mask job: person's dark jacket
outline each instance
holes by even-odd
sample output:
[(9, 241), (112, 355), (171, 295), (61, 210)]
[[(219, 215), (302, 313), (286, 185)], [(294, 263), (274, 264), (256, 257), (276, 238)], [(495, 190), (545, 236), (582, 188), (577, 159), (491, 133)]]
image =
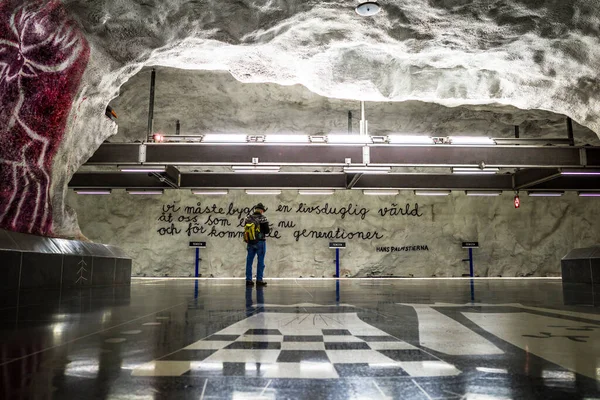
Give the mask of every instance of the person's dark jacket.
[(248, 218), (252, 218), (255, 222), (255, 224), (259, 224), (260, 226), (260, 232), (261, 234), (259, 240), (264, 241), (266, 240), (266, 237), (264, 237), (270, 233), (270, 228), (269, 223), (267, 219), (264, 215), (259, 212), (255, 212)]

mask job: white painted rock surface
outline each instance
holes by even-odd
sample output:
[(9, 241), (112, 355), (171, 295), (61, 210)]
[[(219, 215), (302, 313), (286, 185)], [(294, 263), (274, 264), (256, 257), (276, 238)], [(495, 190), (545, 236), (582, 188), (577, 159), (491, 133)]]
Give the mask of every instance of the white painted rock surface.
[[(418, 197), (408, 194), (395, 197), (364, 196), (361, 191), (343, 191), (327, 197), (299, 196), (296, 191), (285, 191), (279, 196), (249, 196), (241, 191), (232, 191), (228, 196), (218, 197), (195, 196), (187, 191), (168, 191), (162, 196), (134, 196), (116, 190), (111, 196), (80, 196), (69, 194), (69, 204), (77, 211), (83, 233), (92, 240), (122, 246), (134, 259), (133, 276), (190, 276), (194, 269), (194, 250), (188, 247), (190, 240), (208, 242), (208, 248), (201, 251), (203, 276), (230, 277), (244, 277), (245, 248), (241, 238), (220, 238), (210, 234), (212, 229), (239, 234), (238, 214), (227, 215), (230, 202), (237, 208), (251, 206), (261, 201), (270, 209), (266, 213), (281, 239), (268, 238), (266, 277), (331, 277), (334, 272), (334, 250), (328, 249), (329, 238), (312, 238), (311, 231), (336, 233), (338, 229), (350, 232), (377, 233), (382, 238), (372, 240), (346, 239), (348, 248), (342, 251), (342, 275), (358, 276), (385, 275), (425, 277), (435, 276), (460, 276), (468, 271), (468, 263), (462, 261), (468, 253), (460, 247), (462, 241), (479, 241), (481, 248), (474, 251), (476, 275), (485, 276), (560, 276), (560, 260), (570, 249), (598, 244), (600, 203), (593, 199), (581, 199), (572, 194), (559, 198), (522, 198), (522, 208), (515, 211), (511, 195), (506, 193), (498, 198), (468, 198), (462, 193), (454, 193), (448, 198)], [(351, 204), (357, 215), (335, 215), (297, 212), (300, 204), (341, 209)], [(381, 217), (379, 208), (390, 207), (392, 203), (414, 210), (417, 202), (420, 216), (402, 215)], [(189, 223), (179, 221), (195, 218), (206, 233), (186, 234)], [(410, 251), (380, 252), (377, 247), (410, 247)], [(159, 233), (160, 228), (171, 228), (170, 214), (179, 233)], [(282, 221), (292, 222), (296, 227), (278, 227)], [(279, 205), (290, 207), (290, 212), (276, 212)], [(209, 218), (220, 218), (213, 227), (206, 223)], [(202, 209), (186, 212), (186, 207), (197, 207), (200, 202)], [(208, 206), (211, 213), (193, 214)], [(171, 207), (163, 216), (162, 209), (170, 206), (180, 210), (175, 213)], [(306, 228), (306, 237), (294, 238)]]

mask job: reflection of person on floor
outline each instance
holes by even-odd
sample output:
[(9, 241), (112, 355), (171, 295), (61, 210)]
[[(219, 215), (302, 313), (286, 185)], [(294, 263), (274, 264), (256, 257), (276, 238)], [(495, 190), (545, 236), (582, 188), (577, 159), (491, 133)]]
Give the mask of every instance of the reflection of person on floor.
[(251, 287), (255, 285), (252, 279), (252, 269), (255, 256), (258, 258), (257, 271), (257, 277), (256, 286), (267, 286), (267, 283), (263, 281), (263, 277), (265, 266), (264, 262), (266, 253), (266, 235), (270, 234), (270, 229), (268, 221), (264, 215), (265, 207), (261, 202), (254, 207), (254, 212), (246, 218), (244, 225), (244, 239), (247, 244), (246, 277), (246, 285)]
[(252, 287), (248, 286), (245, 293), (246, 299), (246, 312), (247, 318), (257, 313), (258, 308), (264, 306), (264, 294), (263, 287), (257, 287), (256, 294), (256, 308), (254, 305), (252, 295)]

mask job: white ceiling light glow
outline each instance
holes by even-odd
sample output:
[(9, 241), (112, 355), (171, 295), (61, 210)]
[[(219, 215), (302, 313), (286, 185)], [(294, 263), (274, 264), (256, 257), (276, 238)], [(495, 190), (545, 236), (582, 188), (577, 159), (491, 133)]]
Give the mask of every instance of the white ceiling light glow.
[(198, 195), (215, 196), (228, 195), (230, 191), (226, 190), (205, 190), (196, 189), (192, 190), (193, 195)]
[(528, 192), (528, 195), (531, 197), (560, 197), (564, 195), (564, 192)]
[(433, 138), (425, 136), (405, 135), (388, 135), (388, 142), (391, 144), (414, 144), (431, 145), (435, 144)]
[(163, 166), (145, 166), (141, 165), (143, 166), (120, 166), (118, 167), (121, 172), (140, 173), (164, 173), (167, 169)]
[(232, 166), (233, 171), (237, 173), (277, 173), (281, 170), (279, 166)]
[(75, 193), (79, 195), (110, 195), (112, 191), (109, 189), (74, 189)]
[(565, 170), (561, 171), (561, 175), (572, 176), (600, 176), (600, 170), (590, 170), (581, 169), (577, 170)]
[(390, 172), (392, 168), (388, 167), (345, 167), (344, 170), (345, 173), (351, 173), (372, 174), (386, 174)]
[(365, 144), (372, 143), (371, 137), (366, 135), (361, 135), (336, 134), (332, 135), (328, 135), (327, 138), (328, 143), (333, 144)]
[(600, 197), (600, 192), (579, 192), (578, 195), (580, 197)]
[(202, 142), (207, 143), (247, 143), (247, 135), (243, 134), (208, 134), (203, 136)]
[(459, 167), (455, 168), (452, 168), (452, 172), (455, 174), (460, 174), (467, 175), (476, 174), (474, 175), (481, 174), (486, 174), (491, 175), (496, 174), (499, 172), (499, 168), (487, 168), (483, 169), (477, 168), (466, 168)]
[(322, 196), (326, 196), (335, 194), (335, 190), (300, 190), (298, 191), (299, 195), (307, 195)]
[(308, 135), (266, 135), (265, 139), (265, 143), (309, 143), (310, 139)]
[(164, 194), (164, 190), (160, 189), (156, 190), (145, 190), (131, 189), (127, 189), (127, 193), (131, 195), (162, 195)]
[(415, 190), (415, 195), (420, 196), (447, 196), (451, 194), (451, 191), (447, 190), (442, 190), (438, 191), (434, 190)]
[(458, 145), (495, 145), (495, 141), (488, 137), (480, 137), (472, 136), (474, 137), (466, 136), (454, 136), (449, 138), (451, 144)]
[(366, 189), (368, 190), (363, 190), (363, 194), (365, 195), (378, 196), (395, 196), (399, 194), (399, 190), (386, 190), (384, 189), (380, 190), (374, 189), (370, 190)]
[(279, 195), (283, 192), (280, 190), (246, 190), (246, 194), (251, 195)]
[(502, 191), (466, 191), (466, 195), (468, 196), (472, 196), (491, 197), (500, 196), (502, 193)]

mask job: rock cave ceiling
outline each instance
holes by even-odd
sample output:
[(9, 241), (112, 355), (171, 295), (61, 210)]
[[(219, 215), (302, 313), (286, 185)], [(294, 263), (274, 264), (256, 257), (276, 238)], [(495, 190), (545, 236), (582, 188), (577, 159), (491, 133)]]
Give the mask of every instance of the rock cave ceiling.
[[(495, 113), (492, 124), (535, 119), (537, 128), (557, 124), (565, 116), (600, 135), (600, 77), (600, 2), (596, 0), (422, 0), (380, 1), (382, 12), (366, 19), (354, 11), (358, 1), (244, 0), (8, 0), (0, 2), (0, 95), (4, 96), (0, 113), (0, 134), (4, 142), (0, 149), (0, 227), (22, 232), (69, 237), (80, 236), (76, 215), (65, 202), (69, 180), (104, 141), (116, 135), (119, 127), (103, 115), (107, 105), (118, 96), (120, 87), (145, 67), (153, 66), (228, 73), (239, 82), (292, 87), (291, 93), (313, 95), (311, 107), (329, 102), (356, 100), (385, 103), (404, 102), (407, 109), (416, 108), (414, 121), (429, 110), (434, 110), (432, 119), (421, 128), (434, 127), (435, 114), (451, 120), (464, 111), (466, 120), (473, 120), (475, 111)], [(65, 92), (64, 102), (44, 101), (45, 93)], [(33, 224), (21, 215), (43, 215), (44, 224)], [(40, 119), (39, 115), (53, 115), (52, 119)], [(454, 112), (440, 107), (454, 107)], [(220, 79), (215, 72), (213, 82)]]
[(283, 85), (301, 84), (313, 93), (332, 98), (374, 101), (424, 101), (448, 106), (471, 105), (503, 105), (525, 110), (540, 110), (567, 115), (596, 132), (600, 132), (598, 67), (600, 63), (600, 2), (593, 0), (560, 1), (524, 0), (433, 0), (381, 1), (382, 11), (375, 16), (366, 18), (355, 14), (356, 1), (181, 1), (63, 0), (65, 7), (83, 26), (89, 41), (109, 70), (100, 81), (100, 87), (116, 97), (119, 87), (144, 65), (160, 65), (178, 68), (229, 71), (239, 82), (268, 82)]

